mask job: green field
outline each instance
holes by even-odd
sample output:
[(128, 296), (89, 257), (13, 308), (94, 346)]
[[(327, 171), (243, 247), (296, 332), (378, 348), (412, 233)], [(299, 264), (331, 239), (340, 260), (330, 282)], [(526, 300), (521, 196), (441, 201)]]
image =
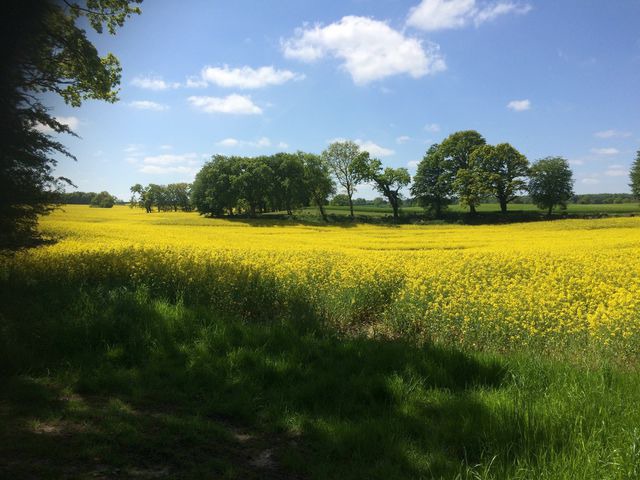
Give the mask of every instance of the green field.
[[(570, 215), (615, 215), (640, 214), (640, 203), (625, 203), (623, 204), (569, 204), (566, 210), (554, 209), (554, 216)], [(390, 207), (361, 206), (354, 206), (354, 212), (356, 216), (367, 217), (381, 217), (392, 216), (392, 211)], [(546, 213), (533, 204), (509, 204), (509, 213), (513, 216), (533, 214), (544, 216)], [(349, 206), (326, 206), (326, 214), (340, 216), (349, 214)], [(480, 213), (500, 214), (499, 204), (491, 203), (489, 204), (482, 204), (476, 209)], [(420, 207), (403, 207), (400, 213), (406, 216), (424, 215), (424, 209)], [(454, 215), (466, 214), (469, 209), (459, 205), (450, 205), (446, 213)], [(317, 208), (308, 207), (295, 214), (317, 216)]]

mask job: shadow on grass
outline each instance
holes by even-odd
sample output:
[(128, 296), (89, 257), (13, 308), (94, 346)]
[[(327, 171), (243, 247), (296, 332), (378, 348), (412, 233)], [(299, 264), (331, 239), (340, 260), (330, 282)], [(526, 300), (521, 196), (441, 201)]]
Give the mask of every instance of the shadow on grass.
[[(496, 468), (508, 470), (517, 458), (534, 462), (539, 452), (563, 448), (565, 425), (531, 426), (525, 412), (487, 401), (487, 397), (499, 397), (508, 384), (505, 365), (491, 357), (474, 357), (455, 350), (391, 339), (341, 337), (310, 315), (258, 324), (225, 316), (201, 307), (191, 307), (151, 298), (145, 293), (118, 289), (108, 292), (94, 290), (78, 296), (78, 286), (66, 286), (59, 291), (34, 297), (29, 287), (15, 287), (1, 296), (0, 318), (4, 340), (0, 360), (6, 360), (0, 414), (0, 473), (10, 478), (29, 477), (46, 478), (136, 476), (140, 478), (292, 478), (294, 473), (319, 478), (454, 478), (469, 465), (481, 464), (498, 455)], [(52, 309), (48, 296), (59, 298), (59, 308)]]

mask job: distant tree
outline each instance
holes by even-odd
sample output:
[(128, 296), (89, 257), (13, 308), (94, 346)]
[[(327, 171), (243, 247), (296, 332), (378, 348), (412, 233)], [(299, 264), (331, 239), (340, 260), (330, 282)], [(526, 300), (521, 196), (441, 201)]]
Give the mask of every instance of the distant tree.
[(193, 204), (202, 215), (222, 216), (225, 212), (232, 216), (239, 200), (239, 184), (238, 179), (241, 174), (241, 159), (237, 157), (228, 157), (221, 155), (214, 155), (202, 168), (197, 174), (191, 189), (191, 199)]
[(305, 167), (302, 154), (299, 152), (294, 154), (290, 153), (281, 153), (275, 154), (272, 158), (276, 161), (273, 169), (274, 177), (272, 186), (279, 194), (282, 203), (281, 208), (286, 210), (289, 215), (293, 215), (293, 210), (308, 204), (309, 200), (309, 193), (307, 189), (305, 171)]
[(529, 176), (530, 178), (528, 188), (531, 198), (538, 207), (547, 210), (549, 217), (557, 204), (564, 208), (573, 195), (573, 183), (572, 172), (567, 161), (561, 157), (548, 157), (535, 162), (530, 170)]
[(475, 214), (481, 198), (488, 193), (485, 178), (478, 166), (471, 157), (472, 152), (477, 148), (486, 144), (484, 137), (474, 130), (456, 132), (448, 136), (439, 146), (439, 150), (448, 169), (455, 174), (452, 185), (455, 195), (459, 198), (461, 203), (468, 206), (471, 214)]
[(85, 23), (101, 34), (105, 26), (111, 35), (132, 14), (141, 12), (135, 5), (141, 0), (89, 0), (83, 1), (23, 0), (6, 2), (3, 6), (0, 27), (2, 38), (0, 53), (0, 171), (0, 244), (16, 244), (36, 234), (38, 216), (50, 213), (64, 184), (72, 184), (69, 179), (55, 176), (53, 171), (57, 163), (55, 155), (75, 158), (61, 143), (55, 140), (48, 132), (73, 134), (70, 128), (53, 117), (42, 102), (43, 94), (53, 94), (61, 97), (66, 104), (77, 107), (87, 98), (114, 102), (118, 99), (116, 88), (120, 81), (121, 67), (113, 53), (100, 58), (96, 48), (87, 37)]
[(274, 172), (270, 167), (261, 157), (256, 158), (244, 158), (240, 163), (240, 172), (236, 179), (236, 183), (239, 200), (244, 200), (248, 208), (250, 216), (255, 217), (258, 212), (265, 206), (274, 182)]
[(433, 212), (436, 217), (440, 217), (443, 211), (451, 202), (451, 197), (453, 193), (453, 180), (454, 172), (452, 171), (450, 162), (447, 162), (441, 152), (438, 144), (433, 144), (427, 151), (421, 162), (418, 165), (417, 170), (411, 190), (412, 194), (418, 201), (421, 206)]
[(172, 184), (168, 184), (166, 188), (167, 199), (169, 204), (174, 211), (180, 209), (184, 211), (191, 211), (190, 196), (190, 184), (186, 183), (174, 183)]
[(102, 191), (94, 196), (91, 201), (90, 205), (91, 207), (106, 208), (112, 208), (114, 205), (117, 199), (106, 191)]
[(362, 180), (373, 182), (376, 189), (387, 198), (393, 210), (394, 221), (398, 219), (401, 196), (400, 190), (409, 185), (411, 178), (407, 168), (383, 168), (381, 161), (377, 159), (372, 159), (367, 156), (359, 156), (354, 163), (354, 169)]
[(332, 197), (330, 201), (330, 205), (335, 206), (349, 206), (349, 199), (347, 195), (345, 194), (337, 194)]
[(357, 160), (362, 157), (369, 154), (361, 151), (356, 143), (352, 141), (344, 141), (342, 142), (333, 142), (327, 149), (322, 152), (322, 156), (336, 178), (337, 182), (345, 189), (350, 209), (350, 216), (354, 219), (353, 203), (352, 198), (356, 188), (362, 181), (361, 172), (354, 168)]
[(389, 202), (383, 198), (381, 197), (377, 197), (373, 199), (372, 204), (373, 205), (377, 207), (383, 207), (389, 205)]
[(632, 165), (630, 172), (630, 178), (631, 182), (630, 185), (633, 196), (640, 201), (640, 150), (638, 150), (636, 154), (636, 158)]
[(327, 221), (327, 216), (324, 207), (327, 203), (329, 196), (336, 192), (335, 184), (330, 175), (329, 167), (321, 156), (308, 153), (298, 152), (302, 159), (304, 167), (304, 171), (305, 187), (311, 202), (317, 206), (324, 221)]
[(480, 146), (472, 151), (469, 161), (479, 169), (487, 184), (489, 192), (496, 197), (500, 205), (502, 213), (507, 213), (507, 205), (516, 198), (517, 193), (525, 189), (527, 184), (524, 178), (528, 173), (529, 163), (526, 157), (508, 143), (503, 143), (495, 146), (487, 145)]

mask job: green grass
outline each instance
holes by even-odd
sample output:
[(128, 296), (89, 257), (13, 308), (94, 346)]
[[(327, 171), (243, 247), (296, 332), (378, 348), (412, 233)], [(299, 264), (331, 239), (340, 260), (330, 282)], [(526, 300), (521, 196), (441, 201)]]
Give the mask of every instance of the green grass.
[[(555, 209), (553, 214), (557, 216), (566, 215), (611, 215), (640, 214), (640, 203), (627, 203), (625, 204), (568, 204), (566, 211)], [(508, 213), (517, 219), (524, 217), (531, 219), (535, 216), (543, 216), (547, 213), (532, 204), (510, 204)], [(362, 206), (354, 206), (354, 214), (359, 217), (365, 217), (378, 218), (392, 216), (392, 209), (388, 207)], [(476, 211), (480, 213), (501, 215), (498, 203), (481, 204)], [(458, 218), (460, 214), (466, 214), (469, 209), (460, 205), (450, 205), (444, 217), (453, 217)], [(349, 207), (337, 206), (326, 206), (326, 214), (334, 216), (345, 216), (349, 214)], [(424, 209), (420, 207), (405, 207), (400, 210), (404, 216), (419, 216), (424, 215)], [(295, 213), (302, 216), (318, 216), (318, 209), (309, 207)]]
[(279, 478), (358, 479), (362, 478), (523, 479), (636, 479), (640, 477), (640, 376), (635, 368), (621, 368), (597, 359), (567, 362), (524, 352), (508, 355), (468, 352), (400, 339), (342, 335), (304, 308), (277, 318), (248, 321), (207, 306), (166, 300), (143, 289), (133, 290), (103, 283), (47, 282), (33, 278), (17, 282), (0, 281), (0, 478)]

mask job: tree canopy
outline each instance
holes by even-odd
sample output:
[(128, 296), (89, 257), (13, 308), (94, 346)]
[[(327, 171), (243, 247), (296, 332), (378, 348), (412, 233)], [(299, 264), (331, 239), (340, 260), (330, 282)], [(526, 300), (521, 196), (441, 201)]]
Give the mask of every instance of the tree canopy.
[(567, 202), (573, 197), (573, 182), (572, 173), (567, 160), (561, 157), (547, 157), (534, 163), (530, 170), (528, 187), (529, 193), (533, 201), (537, 204), (539, 208), (547, 209), (549, 217), (554, 207), (558, 205), (565, 207)]
[(630, 170), (630, 185), (632, 193), (636, 199), (640, 200), (640, 150), (638, 150), (634, 161)]
[(347, 196), (350, 209), (350, 216), (354, 219), (353, 202), (353, 198), (357, 185), (364, 180), (362, 176), (363, 172), (362, 169), (357, 168), (357, 162), (367, 157), (369, 153), (361, 151), (359, 147), (355, 142), (349, 140), (333, 142), (328, 148), (322, 152), (322, 156), (341, 187), (343, 187)]
[(46, 93), (58, 94), (68, 105), (78, 107), (85, 99), (96, 99), (114, 103), (117, 99), (117, 87), (120, 81), (121, 67), (116, 57), (110, 53), (101, 57), (83, 29), (78, 24), (82, 16), (99, 34), (105, 28), (113, 35), (131, 14), (141, 13), (137, 6), (142, 0), (87, 0), (83, 2), (43, 0), (24, 0), (5, 4), (0, 22), (3, 47), (0, 54), (0, 141), (3, 147), (0, 153), (0, 244), (12, 244), (34, 235), (38, 217), (49, 212), (63, 184), (71, 184), (70, 179), (54, 176), (55, 154), (75, 158), (63, 145), (51, 136), (50, 132), (73, 134), (70, 128), (57, 120), (42, 102), (42, 95)]

